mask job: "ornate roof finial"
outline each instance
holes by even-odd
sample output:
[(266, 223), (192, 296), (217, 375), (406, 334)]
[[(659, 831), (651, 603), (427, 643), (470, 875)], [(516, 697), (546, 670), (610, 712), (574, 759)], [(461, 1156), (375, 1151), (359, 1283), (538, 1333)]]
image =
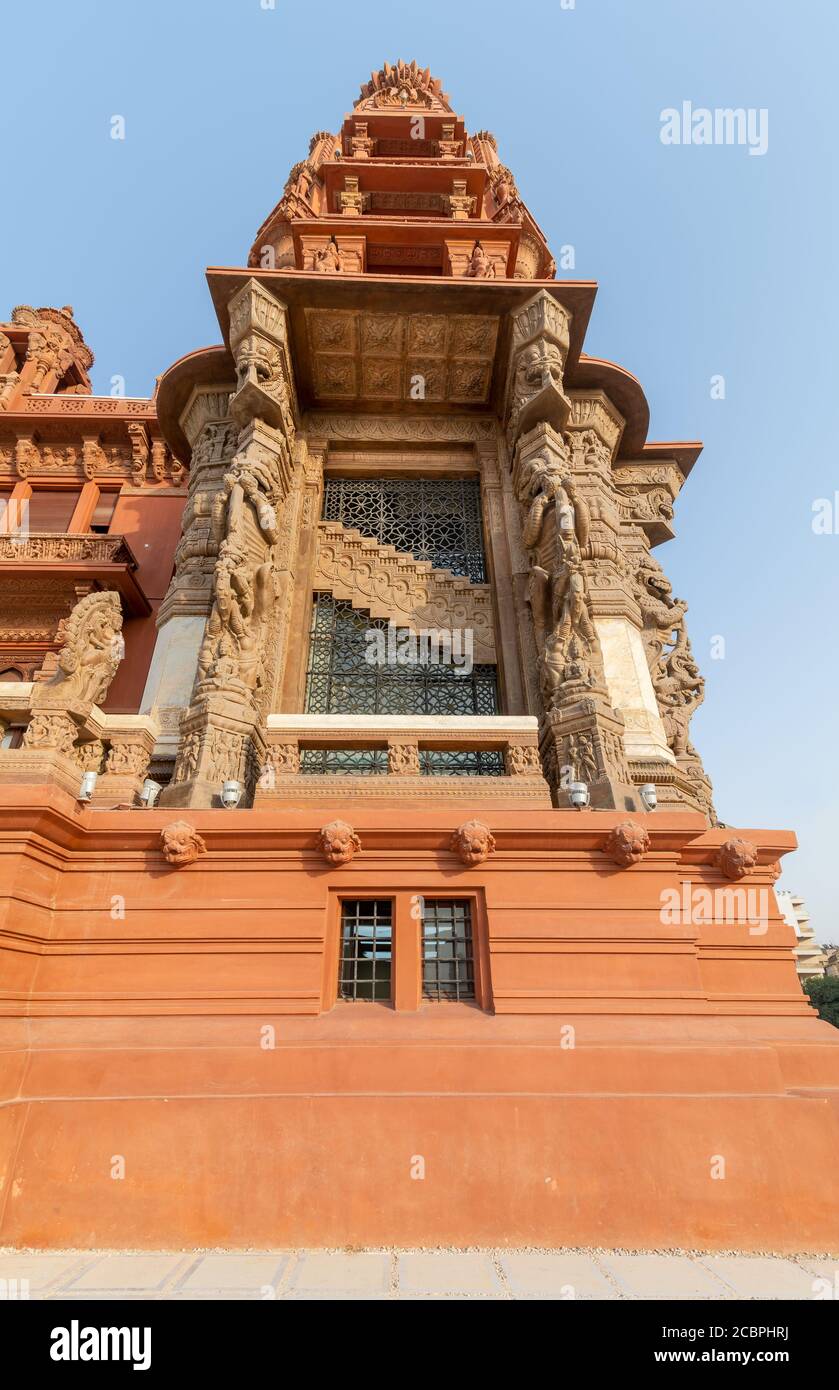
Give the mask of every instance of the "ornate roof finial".
[(442, 111), (450, 111), (447, 94), (443, 93), (441, 80), (431, 77), (429, 68), (420, 69), (415, 61), (408, 64), (399, 59), (393, 66), (386, 62), (378, 72), (371, 73), (371, 80), (362, 85), (359, 97), (354, 106), (358, 110), (370, 110), (391, 107), (405, 108), (413, 106)]

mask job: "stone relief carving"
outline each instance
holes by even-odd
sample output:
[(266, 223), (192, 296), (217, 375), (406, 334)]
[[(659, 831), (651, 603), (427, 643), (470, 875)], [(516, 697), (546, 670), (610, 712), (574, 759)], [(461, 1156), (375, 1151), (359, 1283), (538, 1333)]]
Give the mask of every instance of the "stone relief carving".
[(419, 749), (416, 744), (389, 743), (388, 748), (388, 772), (393, 775), (418, 775), (420, 771)]
[(541, 775), (542, 768), (538, 750), (535, 746), (510, 744), (506, 751), (506, 762), (508, 775), (519, 776), (528, 776)]
[(639, 863), (648, 851), (650, 844), (650, 837), (645, 827), (635, 822), (628, 820), (614, 827), (607, 838), (603, 850), (619, 867), (627, 867)]
[(473, 866), (483, 862), (495, 851), (496, 841), (488, 826), (476, 818), (462, 824), (453, 832), (449, 845), (450, 850), (467, 866)]
[(495, 262), (488, 257), (480, 241), (476, 241), (466, 269), (464, 273), (466, 278), (495, 278), (496, 274)]
[(206, 853), (206, 846), (202, 836), (186, 820), (177, 820), (162, 828), (160, 835), (162, 853), (169, 864), (178, 867), (189, 865)]
[(73, 708), (84, 714), (105, 698), (125, 650), (122, 634), (122, 614), (119, 595), (109, 591), (89, 593), (76, 604), (66, 622), (65, 644), (58, 654), (56, 670), (50, 678), (34, 685), (31, 700), (33, 710), (49, 707)]
[(756, 866), (758, 852), (753, 843), (738, 837), (731, 837), (724, 842), (717, 852), (715, 858), (715, 863), (724, 876), (732, 880), (737, 880), (743, 878)]
[(340, 819), (336, 819), (322, 827), (319, 833), (319, 845), (321, 854), (328, 863), (336, 867), (347, 865), (362, 848), (360, 837), (356, 834), (351, 825)]

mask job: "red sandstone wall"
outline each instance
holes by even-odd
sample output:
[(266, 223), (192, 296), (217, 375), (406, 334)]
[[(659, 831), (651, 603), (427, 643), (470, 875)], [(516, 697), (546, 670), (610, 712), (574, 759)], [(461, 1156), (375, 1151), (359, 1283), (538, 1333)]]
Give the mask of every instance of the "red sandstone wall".
[(112, 712), (136, 712), (139, 707), (156, 639), (155, 617), (167, 590), (173, 569), (175, 551), (180, 535), (181, 519), (186, 497), (148, 491), (142, 495), (128, 494), (119, 496), (110, 529), (116, 534), (124, 534), (138, 562), (137, 580), (152, 605), (152, 613), (147, 617), (126, 619), (123, 629), (126, 643), (126, 654), (102, 708)]

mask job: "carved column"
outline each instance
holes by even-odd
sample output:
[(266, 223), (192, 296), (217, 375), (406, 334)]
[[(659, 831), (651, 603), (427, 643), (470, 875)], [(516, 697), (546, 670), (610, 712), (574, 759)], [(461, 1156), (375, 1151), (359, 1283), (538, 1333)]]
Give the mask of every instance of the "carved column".
[(173, 735), (190, 700), (196, 677), (198, 657), (213, 599), (213, 573), (223, 532), (223, 517), (220, 501), (224, 478), (233, 461), (239, 431), (229, 415), (230, 391), (209, 386), (195, 388), (179, 422), (192, 448), (188, 499), (182, 518), (182, 535), (176, 550), (174, 575), (157, 617), (158, 635), (140, 708), (143, 713), (156, 712), (165, 735)]
[(181, 742), (172, 783), (160, 797), (164, 805), (215, 805), (224, 780), (243, 781), (250, 797), (265, 756), (264, 726), (279, 680), (279, 663), (287, 631), (292, 585), (287, 534), (292, 526), (287, 507), (292, 487), (296, 405), (287, 334), (287, 309), (252, 278), (231, 298), (229, 344), (237, 369), (236, 389), (230, 399), (230, 413), (237, 431), (235, 454), (210, 508), (212, 536), (219, 539), (212, 579), (212, 605), (198, 656), (197, 678), (190, 706), (181, 722)]
[(296, 481), (299, 491), (298, 518), (293, 556), (295, 582), (293, 587), (287, 660), (280, 698), (276, 707), (278, 712), (290, 712), (304, 709), (309, 626), (311, 615), (311, 598), (318, 557), (318, 526), (321, 514), (325, 463), (327, 455), (327, 444), (324, 439), (299, 440), (300, 462)]
[(507, 498), (499, 466), (498, 442), (479, 446), (485, 522), (489, 542), (488, 553), (495, 597), (495, 615), (498, 637), (498, 656), (503, 682), (505, 712), (509, 714), (524, 714), (530, 712), (524, 686), (521, 656), (520, 619), (515, 608), (512, 547), (520, 532), (518, 517), (514, 514), (515, 500), (511, 494)]
[(517, 583), (520, 599), (527, 604), (538, 663), (538, 682), (542, 713), (540, 745), (547, 777), (559, 804), (564, 803), (569, 780), (587, 781), (594, 807), (634, 809), (639, 805), (624, 753), (624, 720), (611, 698), (600, 638), (595, 623), (593, 594), (604, 563), (618, 565), (618, 547), (610, 535), (621, 519), (614, 505), (610, 514), (608, 490), (589, 459), (579, 455), (563, 434), (573, 410), (562, 379), (570, 338), (570, 315), (545, 291), (540, 291), (513, 316), (506, 410), (508, 441), (512, 450), (513, 486), (522, 510), (522, 542), (530, 564)]

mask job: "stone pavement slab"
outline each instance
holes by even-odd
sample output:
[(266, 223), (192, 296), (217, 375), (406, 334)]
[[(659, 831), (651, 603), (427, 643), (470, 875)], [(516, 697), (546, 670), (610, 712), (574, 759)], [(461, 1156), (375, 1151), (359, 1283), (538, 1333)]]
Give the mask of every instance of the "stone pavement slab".
[(365, 1295), (389, 1292), (391, 1256), (385, 1251), (364, 1252), (309, 1252), (301, 1254), (297, 1265), (292, 1274), (289, 1287), (294, 1293), (349, 1294)]
[(616, 1299), (620, 1294), (598, 1268), (593, 1258), (589, 1255), (542, 1252), (501, 1254), (500, 1264), (513, 1295), (520, 1298), (575, 1299)]
[(733, 1296), (742, 1299), (806, 1299), (814, 1297), (813, 1286), (814, 1276), (791, 1260), (781, 1257), (770, 1257), (739, 1255), (725, 1256), (703, 1255), (699, 1258), (704, 1266), (718, 1276), (731, 1289)]
[(119, 1291), (153, 1292), (161, 1290), (165, 1283), (179, 1272), (181, 1266), (185, 1268), (190, 1257), (183, 1254), (111, 1254), (102, 1256), (91, 1266), (79, 1275), (60, 1287), (68, 1292)]
[(62, 1255), (49, 1253), (32, 1255), (11, 1253), (0, 1255), (0, 1281), (6, 1281), (5, 1288), (11, 1281), (26, 1281), (31, 1293), (40, 1292), (52, 1285), (65, 1281), (70, 1273), (82, 1270), (95, 1256), (75, 1254)]
[(650, 1299), (718, 1300), (839, 1298), (839, 1258), (589, 1251), (535, 1250), (370, 1250), (108, 1252), (104, 1251), (0, 1252), (0, 1301), (28, 1298), (83, 1302), (97, 1299), (203, 1301), (258, 1299), (279, 1301), (477, 1299), (499, 1300)]
[(288, 1256), (256, 1254), (222, 1254), (198, 1257), (176, 1285), (175, 1292), (243, 1291), (256, 1294), (270, 1286), (276, 1286), (288, 1261)]
[(636, 1299), (682, 1299), (686, 1300), (723, 1299), (729, 1296), (726, 1286), (689, 1256), (660, 1254), (607, 1254), (600, 1257), (600, 1264), (617, 1282), (625, 1296)]
[(505, 1290), (493, 1263), (490, 1252), (441, 1252), (430, 1251), (400, 1254), (398, 1264), (398, 1284), (400, 1293), (446, 1295), (503, 1295)]

